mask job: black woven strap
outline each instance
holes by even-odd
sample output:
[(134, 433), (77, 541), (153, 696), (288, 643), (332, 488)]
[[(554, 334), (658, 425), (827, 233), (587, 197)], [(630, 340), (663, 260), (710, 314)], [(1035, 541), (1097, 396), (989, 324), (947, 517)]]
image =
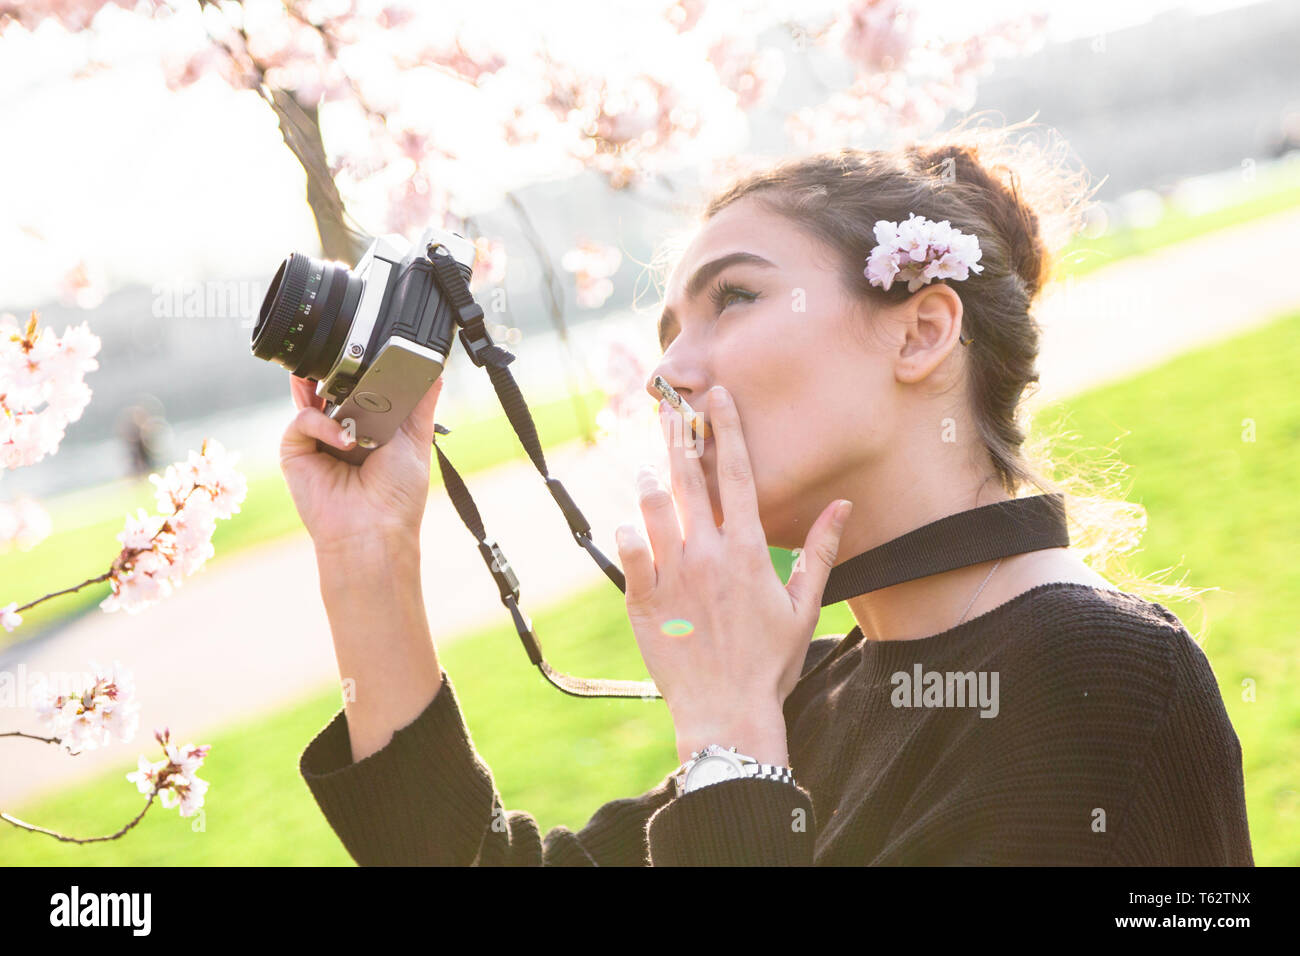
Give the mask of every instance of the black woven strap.
[[(619, 590), (626, 591), (624, 574), (597, 547), (591, 537), (591, 527), (560, 481), (549, 474), (534, 422), (520, 390), (506, 366), (516, 358), (511, 352), (493, 343), (485, 327), (481, 308), (474, 302), (466, 280), (467, 268), (458, 263), (443, 246), (429, 248), (435, 281), (452, 306), (461, 329), (460, 340), (476, 366), (485, 367), (510, 424), (565, 517), (574, 538)], [(482, 518), (464, 482), (437, 443), (437, 434), (450, 434), (450, 430), (435, 423), (434, 445), (445, 488), (462, 520), (478, 542), (479, 551), (498, 586), (501, 599), (510, 612), (529, 659), (552, 685), (573, 696), (592, 698), (628, 698), (661, 699), (661, 695), (652, 681), (640, 681), (578, 678), (555, 670), (545, 660), (534, 627), (519, 607), (519, 581), (496, 540), (487, 537)]]
[(1054, 493), (1007, 500), (945, 516), (836, 565), (830, 572), (821, 601), (822, 607), (906, 581), (1017, 554), (1050, 548), (1066, 547), (1070, 544), (1063, 495)]

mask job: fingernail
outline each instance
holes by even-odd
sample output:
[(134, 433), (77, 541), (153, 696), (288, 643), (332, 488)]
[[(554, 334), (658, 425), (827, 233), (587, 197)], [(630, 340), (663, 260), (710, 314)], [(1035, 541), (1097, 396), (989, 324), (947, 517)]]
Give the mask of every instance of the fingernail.
[(729, 404), (731, 399), (728, 391), (722, 385), (715, 385), (710, 391), (714, 394), (723, 406)]
[(840, 501), (834, 514), (834, 521), (837, 527), (841, 527), (846, 523), (853, 507), (852, 501), (847, 500)]

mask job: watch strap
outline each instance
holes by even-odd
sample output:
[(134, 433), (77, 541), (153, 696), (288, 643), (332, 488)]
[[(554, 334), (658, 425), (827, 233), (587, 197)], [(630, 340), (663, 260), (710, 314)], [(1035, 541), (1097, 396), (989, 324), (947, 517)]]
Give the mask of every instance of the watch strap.
[[(686, 780), (691, 769), (702, 757), (723, 754), (741, 761), (741, 777), (757, 779), (770, 779), (795, 785), (792, 767), (760, 763), (754, 758), (737, 753), (734, 747), (725, 749), (719, 745), (710, 745), (699, 751), (693, 752), (690, 759), (683, 763), (672, 776), (677, 797), (695, 790), (686, 790)], [(693, 789), (702, 789), (713, 784), (701, 784)]]

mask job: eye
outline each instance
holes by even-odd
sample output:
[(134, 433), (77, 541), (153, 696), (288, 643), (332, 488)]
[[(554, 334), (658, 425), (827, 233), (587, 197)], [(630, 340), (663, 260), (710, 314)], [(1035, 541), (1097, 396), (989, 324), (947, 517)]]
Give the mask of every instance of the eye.
[(714, 305), (715, 310), (720, 312), (735, 300), (751, 302), (758, 298), (758, 294), (723, 279), (713, 286), (710, 292), (710, 298)]

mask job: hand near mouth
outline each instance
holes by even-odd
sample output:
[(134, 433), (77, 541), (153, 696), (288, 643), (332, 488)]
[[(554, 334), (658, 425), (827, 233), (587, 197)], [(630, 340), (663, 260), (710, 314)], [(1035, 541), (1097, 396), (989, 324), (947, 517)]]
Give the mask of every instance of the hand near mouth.
[(615, 534), (626, 580), (626, 606), (642, 656), (672, 715), (681, 756), (712, 742), (735, 747), (763, 762), (786, 764), (783, 704), (798, 679), (820, 612), (820, 602), (838, 547), (848, 510), (836, 522), (838, 501), (830, 503), (810, 529), (803, 548), (806, 556), (784, 584), (775, 570), (761, 524), (752, 469), (737, 410), (724, 389), (710, 391), (710, 433), (715, 437), (717, 481), (724, 522), (717, 526), (702, 464), (673, 435), (683, 435), (682, 418), (664, 403), (660, 413), (669, 449), (672, 491), (664, 490), (653, 476), (641, 480), (640, 501), (650, 546), (629, 526), (621, 526)]

